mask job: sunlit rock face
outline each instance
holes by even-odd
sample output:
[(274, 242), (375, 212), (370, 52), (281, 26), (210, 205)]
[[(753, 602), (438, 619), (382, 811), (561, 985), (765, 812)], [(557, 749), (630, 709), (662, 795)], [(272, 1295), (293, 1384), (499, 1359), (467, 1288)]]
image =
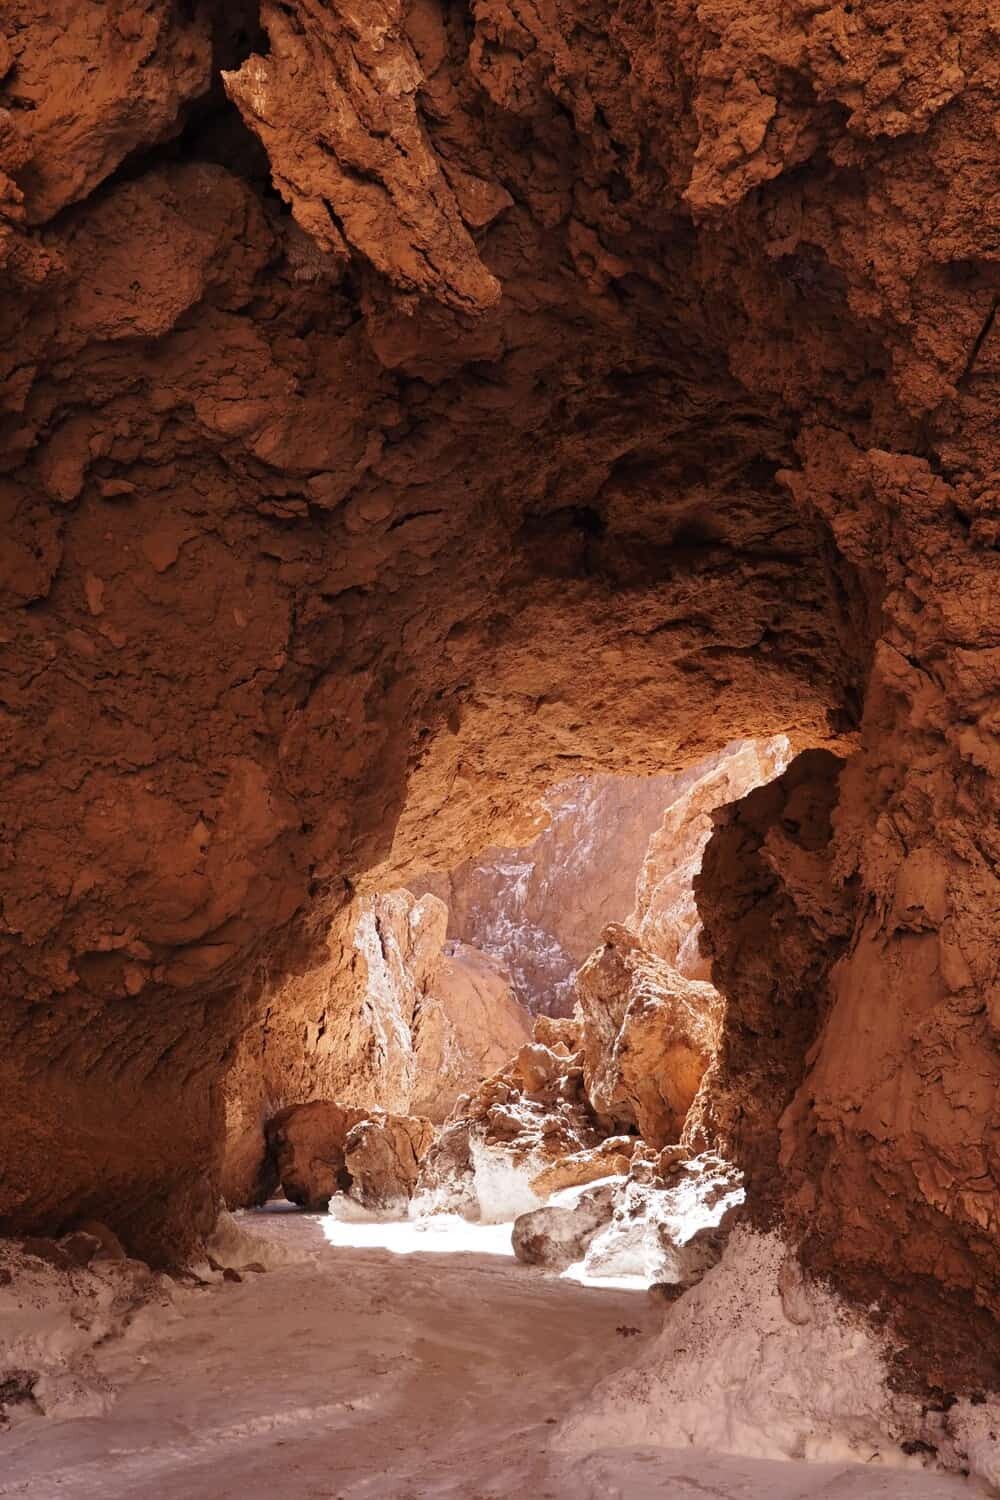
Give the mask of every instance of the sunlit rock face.
[(600, 942), (607, 924), (625, 922), (640, 936), (643, 946), (693, 979), (708, 979), (709, 966), (699, 949), (700, 922), (694, 904), (692, 880), (711, 830), (711, 810), (780, 773), (790, 754), (786, 737), (735, 743), (676, 775), (644, 778), (621, 776), (576, 777), (545, 794), (549, 825), (529, 844), (519, 848), (487, 848), (449, 873), (425, 875), (409, 882), (413, 891), (433, 890), (449, 907), (449, 935), (478, 946), (502, 962), (522, 1003), (535, 1013), (570, 1015), (576, 999), (575, 973)]
[(582, 1035), (585, 1086), (593, 1109), (609, 1128), (632, 1129), (656, 1147), (679, 1140), (703, 1076), (718, 1047), (721, 1012), (721, 997), (711, 984), (687, 980), (677, 970), (645, 950), (628, 929), (614, 923), (606, 930), (604, 942), (578, 973), (576, 987), (583, 1022)]
[(647, 846), (635, 885), (634, 904), (624, 919), (645, 950), (663, 960), (690, 980), (709, 980), (712, 966), (701, 942), (701, 922), (695, 903), (693, 882), (701, 867), (704, 849), (713, 830), (713, 810), (748, 794), (754, 787), (774, 779), (787, 765), (791, 750), (786, 736), (779, 736), (768, 740), (737, 743), (697, 764), (689, 773), (668, 783), (662, 818)]
[(411, 883), (412, 889), (434, 891), (448, 906), (449, 935), (479, 947), (503, 962), (519, 1000), (534, 1014), (571, 1015), (575, 1001), (574, 977), (609, 922), (622, 920), (634, 902), (636, 876), (675, 784), (687, 777), (578, 777), (545, 793), (549, 824), (529, 845), (512, 849), (489, 847), (448, 873), (428, 874)]
[(441, 1122), (460, 1096), (494, 1071), (530, 1036), (530, 1018), (513, 997), (505, 976), (474, 948), (445, 942), (447, 911), (434, 895), (417, 898), (403, 890), (358, 898), (331, 927), (326, 963), (288, 980), (270, 996), (260, 1023), (246, 1031), (226, 1080), (227, 1136), (222, 1188), (231, 1205), (259, 1198), (258, 1177), (265, 1158), (264, 1127), (275, 1112), (316, 1098), (363, 1110), (376, 1108)]
[[(787, 734), (791, 747), (845, 760), (838, 782), (812, 762), (830, 817), (822, 851), (793, 810), (757, 840), (752, 891), (741, 893), (741, 859), (712, 876), (708, 905), (731, 913), (732, 944), (702, 912), (726, 1005), (761, 1011), (745, 1035), (747, 1090), (774, 1065), (795, 1096), (780, 1125), (781, 1211), (808, 1233), (807, 1253), (871, 1299), (889, 1282), (924, 1326), (942, 1288), (962, 1299), (981, 1349), (1000, 1307), (997, 1223), (998, 595), (997, 59), (991, 9), (973, 0), (837, 7), (755, 0), (516, 11), (500, 0), (463, 10), (280, 5), (135, 6), (110, 28), (103, 5), (15, 3), (0, 57), (0, 469), (4, 795), (0, 889), (0, 1228), (51, 1228), (92, 1214), (151, 1256), (182, 1256), (213, 1218), (221, 1179), (227, 1069), (289, 977), (325, 964), (331, 924), (353, 890), (375, 891), (424, 868), (450, 869), (487, 843), (521, 845), (538, 826), (537, 797), (568, 775), (679, 773), (733, 740)], [(788, 923), (789, 954), (760, 926), (791, 1041), (738, 952), (760, 880)], [(972, 1355), (960, 1336), (933, 1355), (946, 1392)], [(773, 1160), (772, 1103), (746, 1094), (746, 1114), (772, 1133), (752, 1157)]]

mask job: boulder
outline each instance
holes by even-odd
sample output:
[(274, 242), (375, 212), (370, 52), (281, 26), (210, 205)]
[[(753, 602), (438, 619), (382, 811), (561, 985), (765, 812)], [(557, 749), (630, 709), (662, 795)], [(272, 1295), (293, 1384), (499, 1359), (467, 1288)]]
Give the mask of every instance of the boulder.
[(360, 1121), (349, 1131), (344, 1144), (345, 1167), (350, 1180), (349, 1194), (356, 1202), (373, 1211), (404, 1215), (417, 1182), (420, 1164), (434, 1140), (434, 1126), (427, 1119), (386, 1114)]
[(615, 1191), (611, 1184), (586, 1189), (576, 1194), (566, 1195), (571, 1201), (550, 1205), (520, 1215), (513, 1224), (512, 1245), (515, 1256), (519, 1261), (559, 1272), (581, 1259), (593, 1238), (610, 1220), (613, 1210)]
[(265, 1131), (268, 1153), (274, 1164), (275, 1173), (287, 1199), (303, 1208), (315, 1211), (324, 1211), (335, 1192), (348, 1190), (351, 1180), (346, 1168), (344, 1149), (346, 1138), (353, 1127), (367, 1115), (365, 1110), (323, 1100), (313, 1100), (306, 1103), (293, 1105), (281, 1111), (268, 1122)]
[(717, 1049), (722, 999), (712, 985), (685, 979), (677, 970), (644, 949), (634, 935), (621, 924), (611, 924), (605, 931), (604, 942), (577, 974), (577, 992), (583, 1019), (583, 1074), (590, 1103), (606, 1129), (634, 1129), (648, 1142), (659, 1147), (678, 1140), (704, 1073)]

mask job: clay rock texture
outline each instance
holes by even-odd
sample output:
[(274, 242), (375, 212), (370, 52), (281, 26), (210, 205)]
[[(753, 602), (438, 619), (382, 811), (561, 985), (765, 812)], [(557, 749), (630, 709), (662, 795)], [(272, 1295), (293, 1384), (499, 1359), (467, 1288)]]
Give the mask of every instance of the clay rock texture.
[(614, 923), (605, 931), (604, 942), (577, 974), (576, 989), (581, 1012), (584, 1080), (589, 1100), (599, 1119), (609, 1129), (631, 1129), (657, 1148), (679, 1140), (705, 1071), (714, 1057), (719, 1041), (721, 998), (712, 984), (685, 979), (677, 970), (647, 951), (626, 927)]
[(352, 1182), (345, 1162), (345, 1143), (352, 1128), (365, 1118), (364, 1111), (323, 1099), (287, 1107), (272, 1118), (266, 1128), (268, 1191), (261, 1195), (266, 1198), (279, 1183), (288, 1201), (311, 1211), (324, 1211), (334, 1193), (348, 1190)]
[(434, 1126), (426, 1119), (386, 1114), (358, 1122), (346, 1136), (344, 1147), (345, 1167), (350, 1180), (349, 1195), (367, 1209), (403, 1216), (417, 1184), (421, 1162), (435, 1139)]
[(443, 1121), (462, 1092), (473, 1088), (506, 1060), (530, 1034), (530, 1018), (514, 999), (505, 975), (474, 948), (445, 942), (447, 913), (437, 898), (398, 891), (356, 899), (332, 926), (327, 943), (327, 962), (286, 981), (268, 994), (260, 1023), (246, 1032), (226, 1081), (227, 1145), (222, 1187), (230, 1205), (261, 1200), (265, 1120), (282, 1107), (312, 1096), (332, 1098), (362, 1109), (379, 1109)]
[(741, 937), (755, 904), (774, 902), (791, 948), (767, 932), (782, 1016), (723, 1044), (747, 1055), (746, 1113), (771, 1131), (772, 1104), (749, 1093), (773, 1065), (795, 1094), (779, 1133), (788, 1190), (777, 1195), (815, 1262), (853, 1282), (866, 1306), (887, 1286), (925, 1326), (936, 1300), (962, 1302), (952, 1350), (928, 1345), (925, 1366), (946, 1392), (991, 1341), (1000, 1309), (998, 1079), (998, 488), (1000, 63), (991, 8), (976, 0), (828, 4), (823, 0), (709, 0), (546, 8), (338, 5), (17, 4), (0, 47), (0, 568), (3, 786), (0, 868), (0, 1228), (60, 1231), (80, 1215), (102, 1218), (133, 1248), (165, 1260), (186, 1254), (213, 1217), (222, 1175), (227, 1070), (286, 978), (315, 970), (346, 900), (536, 832), (538, 795), (570, 775), (679, 773), (736, 739), (787, 735), (791, 749), (845, 761), (839, 780), (810, 763), (831, 833), (782, 812), (747, 833), (750, 870), (733, 961), (707, 910), (740, 907), (740, 859), (701, 898), (716, 982), (736, 1012), (765, 1004)]

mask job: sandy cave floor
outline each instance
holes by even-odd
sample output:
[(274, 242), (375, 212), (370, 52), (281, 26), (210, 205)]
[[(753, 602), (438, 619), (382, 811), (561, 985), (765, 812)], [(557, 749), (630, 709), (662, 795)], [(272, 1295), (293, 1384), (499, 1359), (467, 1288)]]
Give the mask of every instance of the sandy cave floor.
[[(480, 1231), (479, 1248), (455, 1253), (396, 1253), (376, 1245), (383, 1227), (336, 1227), (323, 1217), (274, 1211), (240, 1217), (254, 1230), (309, 1252), (303, 1262), (195, 1293), (180, 1316), (166, 1319), (160, 1336), (118, 1371), (119, 1399), (108, 1417), (28, 1422), (0, 1436), (0, 1497), (190, 1500), (422, 1500), (426, 1497), (490, 1500), (529, 1496), (546, 1500), (778, 1500), (943, 1500), (975, 1493), (963, 1481), (919, 1472), (841, 1465), (780, 1464), (682, 1450), (605, 1450), (576, 1455), (550, 1451), (550, 1438), (558, 1423), (601, 1377), (630, 1362), (662, 1323), (662, 1310), (642, 1292), (588, 1287), (528, 1270), (503, 1253), (504, 1230)], [(361, 1243), (330, 1244), (329, 1234)]]

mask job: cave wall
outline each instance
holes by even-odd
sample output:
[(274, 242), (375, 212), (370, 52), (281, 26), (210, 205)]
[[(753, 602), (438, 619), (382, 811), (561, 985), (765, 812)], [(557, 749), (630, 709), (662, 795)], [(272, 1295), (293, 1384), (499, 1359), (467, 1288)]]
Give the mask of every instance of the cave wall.
[(985, 5), (797, 0), (561, 3), (522, 13), (504, 2), (244, 5), (13, 0), (0, 53), (0, 463), (3, 789), (0, 870), (0, 1083), (10, 1126), (0, 1141), (0, 1228), (55, 1227), (98, 1211), (147, 1252), (175, 1256), (197, 1235), (218, 1190), (225, 1072), (237, 1040), (280, 975), (309, 970), (348, 895), (531, 833), (540, 792), (570, 774), (678, 772), (733, 739), (770, 734), (844, 757), (830, 877), (857, 910), (782, 1144), (797, 1214), (830, 1259), (883, 1269), (892, 1241), (904, 1270), (953, 1284), (995, 1311), (997, 889), (996, 388), (1000, 42)]

